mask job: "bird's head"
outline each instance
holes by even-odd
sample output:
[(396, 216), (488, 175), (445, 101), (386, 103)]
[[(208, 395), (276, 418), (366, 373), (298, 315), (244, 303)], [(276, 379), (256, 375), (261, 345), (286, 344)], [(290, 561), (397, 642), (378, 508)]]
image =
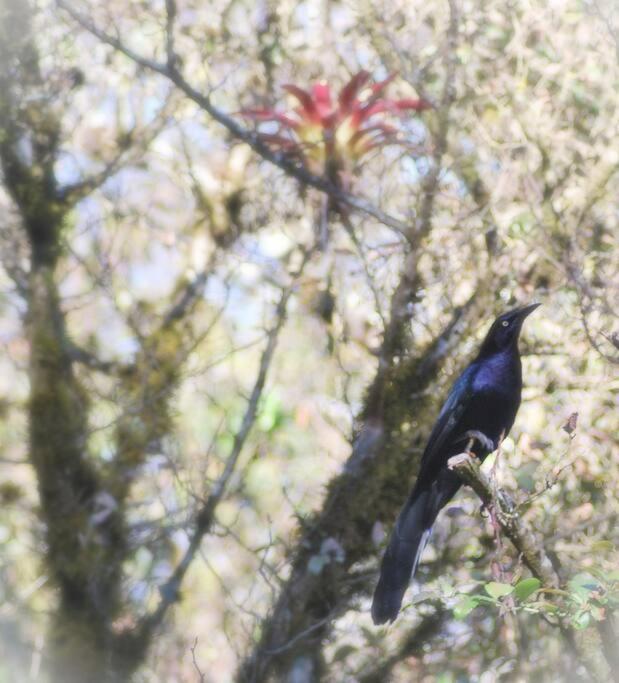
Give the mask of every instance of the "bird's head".
[(480, 351), (480, 355), (496, 352), (516, 345), (519, 337), (522, 326), (526, 317), (542, 304), (535, 303), (530, 305), (511, 310), (502, 314), (495, 320), (486, 337), (483, 343)]

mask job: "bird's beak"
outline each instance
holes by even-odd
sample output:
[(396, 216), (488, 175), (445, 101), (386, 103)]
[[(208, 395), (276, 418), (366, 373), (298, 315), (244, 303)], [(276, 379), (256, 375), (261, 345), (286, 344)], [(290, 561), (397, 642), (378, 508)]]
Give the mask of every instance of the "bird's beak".
[(542, 304), (540, 303), (533, 303), (533, 304), (523, 307), (518, 311), (518, 317), (523, 320), (536, 309)]

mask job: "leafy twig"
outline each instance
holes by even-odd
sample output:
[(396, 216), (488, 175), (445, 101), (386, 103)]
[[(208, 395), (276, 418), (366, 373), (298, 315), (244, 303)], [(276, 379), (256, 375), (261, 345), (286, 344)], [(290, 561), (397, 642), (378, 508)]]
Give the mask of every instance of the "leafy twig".
[[(512, 499), (503, 490), (498, 490), (495, 496), (492, 485), (480, 468), (479, 461), (468, 452), (451, 457), (448, 464), (476, 493), (486, 508), (494, 508), (496, 512), (496, 519), (505, 535), (512, 543), (533, 575), (541, 581), (546, 588), (559, 589), (560, 579), (551, 561), (542, 544), (520, 516)], [(607, 680), (611, 662), (606, 654), (607, 662), (600, 662), (592, 651), (591, 646), (577, 642), (572, 629), (560, 620), (557, 625), (567, 643), (574, 652), (593, 680)], [(608, 664), (607, 668), (600, 665)]]

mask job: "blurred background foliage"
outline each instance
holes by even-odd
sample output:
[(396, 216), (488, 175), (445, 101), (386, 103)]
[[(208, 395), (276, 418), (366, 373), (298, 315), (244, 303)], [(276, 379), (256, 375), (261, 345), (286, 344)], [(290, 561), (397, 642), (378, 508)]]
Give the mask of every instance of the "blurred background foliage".
[[(43, 204), (47, 216), (66, 193), (53, 278), (65, 331), (54, 342), (70, 367), (85, 418), (78, 455), (98, 479), (74, 547), (114, 516), (123, 528), (118, 600), (105, 633), (129, 634), (167, 598), (159, 590), (187, 551), (197, 512), (222, 480), (253, 400), (257, 411), (181, 589), (135, 668), (135, 681), (252, 680), (241, 666), (258, 651), (312, 526), (320, 523), (323, 502), (347, 473), (352, 440), (373, 417), (367, 391), (385, 362), (391, 370), (419, 361), (456, 319), (448, 351), (421, 389), (399, 395), (396, 442), (376, 456), (388, 462), (398, 443), (410, 446), (410, 467), (398, 470), (401, 492), (376, 479), (376, 500), (355, 513), (364, 520), (368, 546), (350, 566), (348, 539), (329, 536), (304, 566), (320, 582), (332, 565), (343, 564), (336, 607), (304, 627), (279, 644), (283, 652), (305, 638), (322, 662), (304, 674), (299, 661), (263, 674), (290, 681), (564, 681), (587, 678), (551, 621), (558, 610), (590, 636), (617, 604), (618, 352), (619, 16), (613, 1), (416, 1), (230, 0), (159, 2), (66, 2), (79, 16), (43, 0), (21, 15), (18, 0), (2, 0), (0, 250), (0, 681), (40, 681), (55, 671), (50, 632), (63, 600), (49, 554), (50, 518), (40, 505), (43, 470), (33, 459), (32, 357), (34, 353), (37, 301), (28, 210), (33, 196), (16, 193), (9, 175), (21, 164), (33, 188), (47, 168), (59, 194)], [(390, 629), (372, 627), (368, 609), (383, 540), (413, 479), (420, 448), (454, 373), (467, 361), (495, 313), (536, 299), (545, 305), (528, 321), (523, 340), (525, 391), (515, 429), (488, 467), (562, 568), (563, 596), (509, 588), (528, 576), (507, 542), (496, 546), (493, 530), (468, 488), (442, 514), (401, 618)], [(335, 93), (361, 69), (378, 81), (397, 73), (387, 90), (392, 98), (424, 98), (433, 108), (397, 116), (398, 138), (367, 155), (346, 188), (409, 227), (404, 232), (342, 201), (325, 205), (325, 195), (264, 158), (167, 78), (129, 58), (91, 29), (99, 29), (146, 59), (165, 65), (172, 7), (175, 72), (246, 130), (242, 109), (294, 107), (281, 85), (327, 82)], [(263, 390), (251, 397), (266, 343), (281, 322)], [(386, 358), (385, 327), (400, 315), (402, 340)], [(312, 250), (319, 221), (327, 221), (331, 237), (323, 250)], [(394, 295), (410, 280), (402, 312)], [(60, 386), (53, 385), (46, 401), (58, 402)], [(277, 303), (288, 292), (286, 322)], [(70, 479), (70, 459), (56, 475)]]

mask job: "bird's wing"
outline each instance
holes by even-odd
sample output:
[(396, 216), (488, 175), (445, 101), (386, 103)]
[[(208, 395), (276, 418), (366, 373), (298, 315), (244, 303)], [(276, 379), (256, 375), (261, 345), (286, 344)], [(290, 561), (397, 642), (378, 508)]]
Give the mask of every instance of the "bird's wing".
[(438, 453), (455, 437), (461, 434), (457, 427), (461, 417), (471, 401), (472, 393), (473, 379), (477, 370), (475, 366), (469, 366), (459, 377), (454, 384), (441, 410), (431, 433), (422, 457), (420, 475), (427, 465), (434, 460), (434, 456)]

